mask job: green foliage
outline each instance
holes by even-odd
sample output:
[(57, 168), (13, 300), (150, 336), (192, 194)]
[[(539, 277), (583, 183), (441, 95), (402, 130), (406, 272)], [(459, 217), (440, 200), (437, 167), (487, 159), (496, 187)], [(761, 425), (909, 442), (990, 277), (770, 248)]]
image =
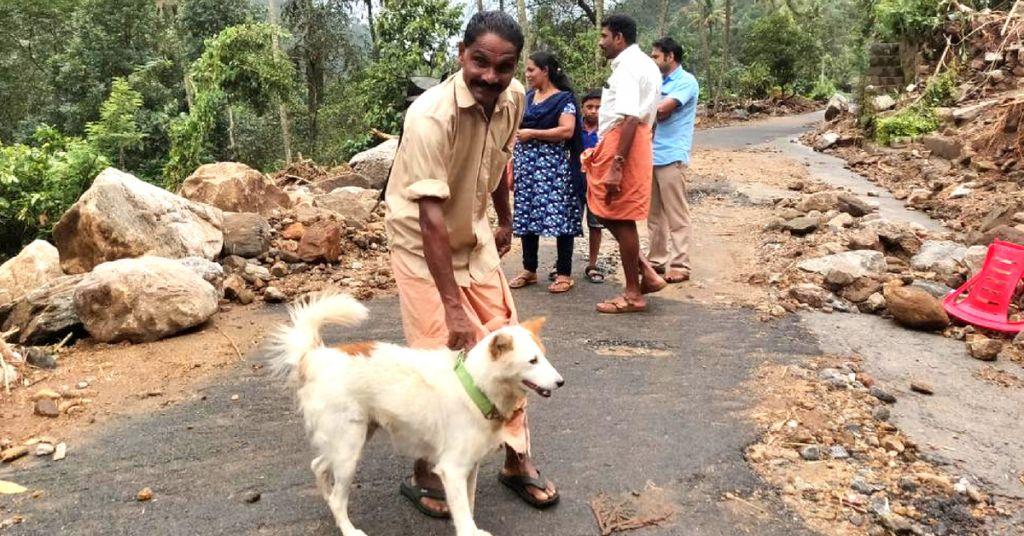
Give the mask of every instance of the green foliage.
[(768, 66), (760, 62), (756, 62), (743, 69), (738, 76), (738, 83), (740, 94), (745, 97), (752, 98), (763, 98), (769, 96), (776, 83), (772, 75)]
[(51, 127), (45, 125), (38, 128), (32, 138), (32, 144), (0, 145), (0, 253), (13, 254), (25, 243), (36, 237), (44, 237), (52, 230), (52, 226), (89, 186), (96, 175), (110, 164), (107, 159), (88, 143), (80, 138), (66, 137)]
[(810, 99), (818, 101), (826, 101), (838, 92), (838, 89), (831, 79), (825, 76), (819, 76), (819, 78), (815, 81), (807, 95)]
[(918, 105), (905, 108), (890, 116), (877, 118), (875, 124), (875, 139), (882, 144), (888, 144), (895, 139), (909, 137), (913, 137), (936, 130), (940, 124), (932, 109), (926, 106)]
[(924, 91), (921, 101), (930, 106), (949, 106), (954, 104), (957, 99), (957, 73), (952, 70), (948, 70), (929, 81)]
[(942, 8), (946, 5), (946, 0), (877, 0), (874, 7), (874, 14), (879, 35), (884, 39), (891, 40), (906, 40), (914, 42), (924, 41), (942, 23)]
[(158, 18), (154, 0), (79, 0), (71, 14), (66, 47), (63, 52), (51, 59), (55, 74), (54, 86), (56, 90), (58, 125), (63, 133), (83, 133), (86, 122), (97, 120), (101, 105), (109, 93), (112, 80), (118, 77), (127, 77), (139, 66), (153, 60), (172, 55), (176, 41), (168, 31), (170, 27)]
[(126, 151), (140, 147), (143, 137), (136, 121), (136, 116), (143, 103), (142, 95), (133, 89), (125, 79), (117, 78), (113, 81), (110, 97), (102, 104), (100, 112), (100, 120), (86, 124), (87, 140), (111, 160), (116, 160), (121, 168), (124, 168)]
[(176, 25), (184, 47), (187, 61), (194, 61), (201, 55), (205, 40), (214, 37), (226, 28), (258, 20), (264, 17), (263, 10), (257, 8), (252, 0), (183, 0), (178, 7)]
[(556, 25), (549, 22), (551, 19), (544, 17), (537, 17), (542, 21), (536, 29), (537, 35), (537, 50), (546, 50), (554, 54), (562, 64), (563, 70), (567, 72), (577, 93), (581, 96), (590, 90), (601, 88), (610, 73), (609, 65), (597, 66), (595, 58), (597, 43), (600, 35), (597, 29), (585, 21)]
[(171, 145), (168, 162), (164, 170), (165, 185), (170, 189), (176, 189), (188, 174), (201, 164), (211, 160), (215, 149), (213, 136), (219, 121), (231, 105), (246, 105), (259, 114), (267, 112), (272, 103), (285, 102), (294, 88), (294, 68), (287, 56), (274, 48), (274, 40), (284, 37), (280, 27), (258, 23), (231, 27), (208, 41), (201, 57), (194, 63), (190, 72), (195, 85), (194, 103), (190, 113), (174, 120), (170, 127)]
[(743, 60), (748, 65), (760, 64), (766, 66), (772, 78), (777, 85), (794, 92), (800, 89), (800, 81), (811, 82), (817, 77), (821, 50), (819, 45), (811, 35), (798, 25), (790, 14), (780, 11), (761, 18), (752, 25), (743, 45)]

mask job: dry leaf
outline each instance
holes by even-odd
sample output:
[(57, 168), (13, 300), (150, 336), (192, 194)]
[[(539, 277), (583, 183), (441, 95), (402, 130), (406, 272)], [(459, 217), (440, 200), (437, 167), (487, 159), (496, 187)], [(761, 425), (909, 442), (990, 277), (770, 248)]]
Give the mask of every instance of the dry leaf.
[(27, 491), (27, 488), (13, 482), (5, 481), (0, 479), (0, 494), (10, 495), (23, 493)]

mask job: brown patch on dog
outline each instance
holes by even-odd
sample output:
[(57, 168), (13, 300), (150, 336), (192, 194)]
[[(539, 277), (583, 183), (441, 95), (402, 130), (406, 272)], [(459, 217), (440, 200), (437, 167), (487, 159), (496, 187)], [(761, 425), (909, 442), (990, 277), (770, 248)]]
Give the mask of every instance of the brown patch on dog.
[(305, 354), (299, 360), (297, 370), (299, 379), (301, 383), (305, 383), (308, 378), (308, 364)]
[(489, 351), (493, 360), (496, 360), (513, 349), (513, 340), (511, 336), (502, 333), (496, 335), (491, 341), (489, 347)]
[(334, 348), (350, 356), (370, 357), (378, 343), (371, 341), (364, 341), (362, 342), (358, 342), (334, 346)]
[(546, 317), (537, 317), (519, 324), (530, 332), (534, 340), (543, 352), (546, 352), (545, 348), (540, 338), (540, 333), (546, 322)]

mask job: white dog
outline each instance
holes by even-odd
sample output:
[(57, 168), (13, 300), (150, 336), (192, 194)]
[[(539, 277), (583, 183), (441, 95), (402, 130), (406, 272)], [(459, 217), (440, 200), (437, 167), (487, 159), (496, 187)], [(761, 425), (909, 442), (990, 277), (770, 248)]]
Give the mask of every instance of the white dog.
[(350, 487), (364, 444), (378, 427), (386, 430), (400, 453), (429, 461), (442, 481), (457, 536), (488, 536), (487, 532), (477, 529), (472, 515), (479, 462), (503, 443), (503, 423), (519, 407), (529, 388), (546, 398), (565, 382), (546, 358), (538, 335), (543, 319), (500, 329), (485, 338), (464, 355), (444, 349), (420, 351), (391, 344), (370, 342), (325, 348), (320, 337), (320, 327), (327, 322), (353, 327), (367, 318), (368, 310), (348, 295), (332, 294), (316, 297), (291, 309), (291, 325), (283, 328), (275, 340), (280, 354), (275, 360), (276, 369), (287, 372), (295, 385), (310, 442), (317, 454), (311, 465), (318, 484), (344, 536), (366, 536), (350, 522), (347, 510)]

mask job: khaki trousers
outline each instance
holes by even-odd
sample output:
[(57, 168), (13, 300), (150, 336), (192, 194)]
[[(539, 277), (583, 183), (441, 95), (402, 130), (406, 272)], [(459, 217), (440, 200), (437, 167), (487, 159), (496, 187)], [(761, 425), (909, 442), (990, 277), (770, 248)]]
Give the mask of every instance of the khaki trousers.
[(650, 212), (647, 220), (650, 245), (648, 259), (654, 266), (663, 266), (669, 269), (690, 270), (689, 246), (691, 239), (691, 222), (689, 208), (686, 198), (686, 175), (689, 168), (680, 162), (663, 166), (654, 166)]

